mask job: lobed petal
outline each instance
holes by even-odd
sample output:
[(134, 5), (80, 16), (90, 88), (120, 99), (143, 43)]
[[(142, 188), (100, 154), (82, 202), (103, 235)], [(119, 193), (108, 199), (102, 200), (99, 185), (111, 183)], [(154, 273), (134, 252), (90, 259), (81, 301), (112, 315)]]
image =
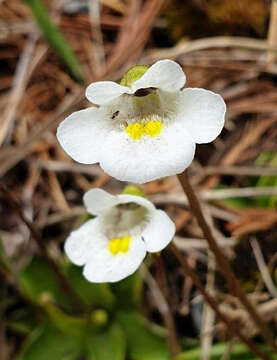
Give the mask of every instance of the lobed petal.
[(128, 252), (124, 253), (118, 253), (117, 255), (113, 255), (108, 251), (108, 247), (104, 246), (95, 250), (87, 263), (84, 268), (83, 274), (88, 280), (95, 283), (110, 282), (116, 282), (121, 280), (135, 272), (138, 268), (142, 262), (146, 254), (146, 250), (145, 245), (141, 238), (141, 236), (137, 236), (131, 240), (130, 245)]
[(155, 210), (155, 207), (152, 202), (143, 197), (134, 195), (126, 194), (121, 194), (117, 196), (118, 202), (118, 204), (135, 203), (143, 207), (152, 212), (153, 211)]
[(101, 81), (90, 84), (87, 88), (86, 91), (86, 96), (89, 101), (95, 104), (100, 105), (107, 103), (115, 99), (121, 95), (125, 93), (131, 93), (131, 91), (128, 87), (120, 85), (112, 81)]
[(86, 192), (83, 198), (84, 203), (89, 213), (96, 215), (99, 215), (104, 211), (118, 204), (118, 200), (116, 196), (114, 196), (103, 190), (98, 188), (94, 189), (92, 189)]
[(226, 109), (226, 105), (222, 97), (219, 95), (207, 90), (195, 88), (187, 88), (180, 93), (179, 118), (184, 124), (196, 143), (207, 143), (213, 141), (221, 132), (224, 126)]
[(91, 164), (99, 162), (99, 154), (102, 150), (101, 145), (101, 139), (102, 131), (100, 121), (101, 123), (101, 117), (97, 108), (89, 108), (84, 110), (78, 111), (73, 113), (64, 120), (59, 126), (57, 130), (57, 137), (60, 144), (67, 154), (71, 156), (75, 161), (86, 164)]
[(186, 79), (185, 75), (180, 65), (175, 62), (171, 60), (159, 60), (149, 68), (142, 77), (133, 83), (132, 88), (134, 92), (139, 89), (152, 87), (160, 89), (164, 91), (171, 92), (175, 92), (179, 90), (184, 86)]
[(101, 226), (98, 219), (93, 219), (88, 221), (76, 230), (72, 232), (66, 240), (64, 247), (65, 252), (68, 257), (71, 261), (73, 263), (80, 266), (85, 264), (95, 252), (95, 248), (102, 248), (107, 242), (107, 241), (101, 231)]
[(164, 127), (160, 135), (154, 138), (149, 137), (145, 137), (137, 141), (131, 139), (123, 132), (111, 131), (103, 144), (105, 151), (101, 152), (100, 165), (106, 173), (119, 180), (137, 183), (145, 183), (162, 177), (174, 175), (183, 172), (190, 164), (194, 156), (195, 150), (195, 144), (193, 140), (186, 130), (182, 123), (176, 121)]
[(147, 251), (150, 252), (156, 252), (160, 251), (166, 247), (173, 238), (176, 230), (175, 225), (173, 222), (165, 212), (161, 210), (157, 210), (153, 212), (153, 213), (147, 226), (143, 232), (142, 235), (145, 242)]

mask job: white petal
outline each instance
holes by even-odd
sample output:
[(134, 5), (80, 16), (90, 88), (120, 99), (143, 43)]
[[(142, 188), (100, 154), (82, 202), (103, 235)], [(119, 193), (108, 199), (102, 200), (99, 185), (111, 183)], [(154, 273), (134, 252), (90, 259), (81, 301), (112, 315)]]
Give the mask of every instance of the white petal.
[(173, 238), (175, 231), (175, 225), (165, 212), (161, 210), (155, 210), (147, 226), (142, 234), (144, 240), (146, 244), (146, 248), (148, 252), (155, 252), (160, 251), (166, 247)]
[(145, 245), (140, 236), (139, 236), (132, 239), (128, 253), (119, 253), (116, 255), (112, 255), (109, 251), (107, 246), (100, 248), (95, 249), (93, 255), (90, 259), (85, 266), (83, 274), (89, 281), (97, 283), (108, 282), (116, 282), (121, 280), (135, 272), (142, 262), (146, 254), (146, 250)]
[(122, 194), (117, 196), (118, 202), (118, 204), (135, 203), (149, 210), (150, 211), (154, 211), (155, 209), (155, 207), (152, 202), (151, 202), (145, 198), (144, 197), (126, 194)]
[(94, 108), (89, 108), (84, 110), (78, 111), (73, 113), (64, 120), (59, 126), (57, 130), (57, 138), (64, 150), (75, 160), (81, 163), (88, 164), (99, 162), (98, 155), (101, 150), (101, 137), (102, 131), (100, 122), (102, 121), (98, 109)]
[(88, 100), (95, 104), (101, 105), (109, 102), (116, 98), (125, 93), (129, 93), (131, 92), (129, 88), (118, 84), (114, 82), (110, 81), (99, 81), (101, 82), (96, 82), (89, 85), (86, 90), (86, 96)]
[(92, 189), (85, 193), (83, 199), (86, 209), (87, 207), (88, 212), (95, 215), (99, 215), (100, 214), (104, 211), (114, 206), (118, 203), (117, 197), (116, 197), (101, 189), (95, 188), (97, 189)]
[(191, 134), (196, 143), (207, 143), (212, 141), (219, 135), (223, 128), (225, 119), (226, 106), (223, 98), (219, 95), (207, 90), (195, 88), (187, 88), (182, 91), (180, 95), (180, 102), (179, 115), (187, 129)]
[(145, 73), (141, 78), (134, 82), (132, 86), (132, 90), (135, 91), (141, 88), (154, 87), (166, 91), (170, 92), (174, 92), (180, 90), (184, 86), (186, 79), (185, 75), (180, 65), (175, 62), (171, 60), (160, 60), (151, 66)]
[(106, 242), (105, 238), (101, 231), (101, 227), (98, 219), (93, 219), (88, 221), (79, 228), (71, 233), (67, 239), (64, 246), (65, 252), (68, 257), (74, 264), (79, 265), (84, 265), (92, 255), (96, 246), (99, 247), (102, 243), (105, 244)]
[(124, 131), (111, 131), (103, 144), (104, 151), (101, 153), (100, 164), (104, 171), (119, 180), (137, 183), (143, 183), (163, 177), (174, 175), (180, 173), (189, 166), (194, 156), (195, 150), (195, 144), (193, 140), (186, 130), (184, 125), (175, 121), (165, 126), (160, 135), (154, 138), (148, 137), (144, 137), (137, 141), (130, 139)]

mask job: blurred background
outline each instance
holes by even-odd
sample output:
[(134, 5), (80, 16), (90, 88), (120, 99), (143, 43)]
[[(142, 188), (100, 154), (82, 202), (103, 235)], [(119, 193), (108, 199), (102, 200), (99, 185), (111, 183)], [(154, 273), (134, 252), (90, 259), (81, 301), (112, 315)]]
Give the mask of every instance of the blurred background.
[[(70, 231), (86, 220), (82, 199), (83, 192), (94, 187), (101, 187), (115, 194), (121, 192), (125, 185), (103, 173), (97, 165), (87, 166), (72, 161), (62, 150), (55, 136), (56, 126), (71, 112), (89, 106), (84, 97), (85, 87), (91, 82), (105, 79), (118, 81), (127, 69), (135, 64), (151, 64), (160, 59), (169, 58), (178, 62), (187, 74), (187, 87), (202, 87), (219, 93), (224, 97), (228, 109), (225, 128), (219, 138), (211, 144), (198, 145), (195, 159), (190, 168), (190, 178), (205, 205), (205, 212), (212, 223), (219, 245), (229, 260), (233, 270), (256, 310), (267, 324), (272, 334), (276, 336), (277, 306), (277, 143), (277, 2), (262, 0), (49, 0), (0, 0), (0, 285), (0, 360), (7, 360), (196, 360), (256, 359), (249, 349), (229, 332), (228, 326), (217, 317), (182, 269), (172, 252), (167, 249), (157, 256), (148, 257), (139, 272), (116, 284), (91, 284), (82, 277), (81, 269), (69, 263), (63, 252), (63, 243)], [(176, 224), (177, 232), (174, 243), (190, 264), (208, 292), (213, 295), (218, 307), (244, 335), (272, 358), (277, 354), (264, 343), (261, 330), (253, 324), (247, 311), (229, 291), (226, 283), (189, 208), (177, 179), (171, 177), (145, 184), (142, 189), (157, 206), (167, 211)]]

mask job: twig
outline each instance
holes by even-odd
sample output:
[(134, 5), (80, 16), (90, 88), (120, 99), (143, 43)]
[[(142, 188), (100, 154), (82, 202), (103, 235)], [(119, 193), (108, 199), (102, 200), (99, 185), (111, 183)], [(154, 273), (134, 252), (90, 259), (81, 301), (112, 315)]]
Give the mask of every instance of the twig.
[[(202, 360), (210, 360), (210, 351), (213, 340), (214, 334), (211, 330), (213, 326), (215, 318), (214, 312), (208, 304), (204, 303), (202, 318), (202, 322), (203, 324), (201, 330), (201, 344)], [(215, 271), (216, 266), (214, 256), (212, 252), (208, 250), (208, 268), (206, 286), (206, 292), (212, 295), (214, 293)]]
[[(20, 160), (24, 159), (32, 150), (33, 144), (37, 141), (43, 136), (46, 131), (50, 131), (57, 125), (61, 118), (65, 117), (72, 111), (82, 103), (84, 99), (83, 91), (79, 89), (75, 94), (67, 96), (64, 100), (60, 105), (54, 115), (50, 115), (41, 126), (35, 128), (30, 134), (25, 142), (19, 146), (14, 150), (12, 146), (4, 150), (1, 155), (0, 177), (4, 175), (7, 171), (17, 164)], [(9, 154), (9, 156), (6, 155)]]
[(101, 6), (98, 1), (99, 0), (89, 0), (88, 4), (89, 6), (89, 15), (91, 23), (92, 30), (93, 46), (93, 53), (92, 55), (94, 59), (95, 65), (95, 72), (100, 74), (104, 73), (106, 66), (105, 55), (103, 41), (103, 37), (102, 35), (100, 22)]
[[(236, 188), (213, 190), (205, 190), (199, 191), (199, 195), (200, 199), (208, 201), (213, 200), (222, 200), (230, 198), (258, 197), (263, 196), (272, 196), (277, 195), (277, 187), (246, 187), (244, 188)], [(179, 194), (164, 194), (162, 195), (155, 195), (151, 196), (151, 201), (162, 204), (167, 203), (181, 205), (187, 205), (188, 203), (186, 196)]]
[(213, 48), (219, 48), (230, 47), (250, 49), (250, 50), (269, 51), (273, 52), (277, 51), (277, 48), (272, 48), (267, 45), (266, 41), (251, 38), (243, 37), (237, 37), (219, 36), (217, 37), (211, 37), (199, 39), (196, 40), (183, 42), (172, 48), (167, 49), (163, 49), (159, 51), (155, 50), (150, 50), (147, 55), (142, 58), (144, 63), (150, 63), (166, 57), (175, 59), (182, 55), (187, 54), (191, 52)]
[(49, 170), (57, 172), (66, 172), (81, 173), (89, 175), (94, 177), (102, 174), (101, 170), (98, 166), (94, 165), (88, 166), (86, 165), (73, 162), (58, 161), (52, 160), (39, 159), (35, 162), (38, 167)]
[(176, 355), (180, 352), (180, 348), (177, 340), (175, 331), (175, 327), (170, 309), (168, 304), (163, 293), (159, 287), (156, 281), (153, 277), (148, 270), (145, 265), (142, 265), (140, 270), (145, 280), (148, 285), (151, 292), (158, 308), (164, 320), (165, 325), (168, 331), (168, 336), (170, 352), (172, 357)]
[(61, 288), (64, 292), (71, 300), (74, 305), (80, 310), (86, 310), (86, 306), (80, 298), (75, 292), (64, 275), (60, 270), (59, 267), (52, 257), (50, 256), (44, 243), (41, 239), (39, 235), (33, 225), (25, 216), (22, 210), (19, 202), (15, 195), (8, 190), (7, 187), (0, 183), (0, 189), (3, 194), (9, 201), (9, 205), (13, 207), (20, 218), (23, 222), (28, 228), (33, 239), (36, 243), (42, 255), (48, 264), (50, 268), (55, 274), (59, 282)]
[[(270, 13), (270, 18), (268, 36), (268, 47), (271, 48), (276, 48), (277, 46), (277, 2), (274, 0), (272, 0), (271, 8)], [(269, 63), (273, 63), (277, 60), (277, 56), (276, 52), (268, 52), (268, 56), (267, 59)]]
[[(204, 239), (196, 239), (188, 238), (177, 236), (175, 236), (173, 241), (177, 248), (184, 251), (188, 250), (192, 248), (197, 249), (206, 249), (208, 248), (207, 243)], [(231, 238), (225, 238), (223, 239), (219, 239), (218, 243), (219, 245), (220, 246), (224, 248), (228, 247), (233, 247), (235, 246), (237, 242), (235, 239)]]
[(264, 260), (264, 258), (258, 242), (255, 238), (251, 238), (249, 241), (256, 259), (258, 267), (261, 273), (264, 282), (269, 292), (272, 296), (277, 298), (277, 292), (272, 280), (267, 266)]
[(169, 247), (176, 257), (181, 265), (186, 276), (189, 276), (192, 280), (194, 284), (214, 311), (217, 316), (221, 321), (225, 323), (228, 329), (233, 336), (238, 338), (247, 345), (251, 352), (260, 358), (264, 360), (269, 360), (269, 357), (264, 353), (250, 340), (242, 333), (240, 329), (235, 326), (232, 322), (219, 308), (214, 298), (209, 295), (206, 291), (198, 277), (194, 271), (188, 263), (186, 259), (178, 250), (172, 243), (169, 246)]
[(225, 350), (220, 360), (229, 360), (232, 354), (232, 350), (234, 343), (233, 345), (233, 341), (229, 341), (231, 342), (228, 342)]
[(28, 68), (31, 62), (33, 54), (38, 37), (39, 37), (37, 33), (33, 33), (27, 41), (22, 54), (17, 65), (16, 70), (15, 76), (13, 82), (13, 87), (7, 103), (2, 121), (0, 136), (0, 145), (2, 144), (6, 136), (11, 128), (20, 102), (25, 88), (27, 84), (28, 72)]
[(272, 166), (273, 167), (265, 166), (267, 167), (245, 166), (207, 166), (202, 169), (203, 173), (203, 175), (212, 175), (216, 174), (223, 175), (229, 175), (250, 176), (277, 176), (277, 168)]
[[(181, 352), (181, 350), (180, 346), (176, 332), (174, 320), (172, 313), (169, 306), (168, 305), (168, 310), (164, 317), (164, 321), (168, 330), (169, 334), (168, 341), (171, 354), (172, 358), (173, 357)], [(157, 272), (157, 278), (159, 286), (166, 300), (168, 300), (169, 292), (168, 294), (167, 280), (166, 276), (163, 262), (162, 255), (158, 255), (156, 256), (155, 256)]]
[(181, 174), (177, 176), (181, 185), (188, 198), (191, 209), (195, 216), (200, 226), (212, 252), (213, 252), (216, 260), (219, 267), (222, 271), (227, 281), (230, 292), (239, 298), (241, 302), (245, 308), (251, 316), (254, 322), (260, 330), (266, 342), (277, 352), (277, 347), (274, 338), (269, 329), (251, 302), (250, 302), (236, 277), (233, 272), (224, 254), (219, 247), (215, 238), (206, 220), (202, 211), (201, 206), (197, 197), (190, 183), (188, 176), (187, 171), (185, 171)]

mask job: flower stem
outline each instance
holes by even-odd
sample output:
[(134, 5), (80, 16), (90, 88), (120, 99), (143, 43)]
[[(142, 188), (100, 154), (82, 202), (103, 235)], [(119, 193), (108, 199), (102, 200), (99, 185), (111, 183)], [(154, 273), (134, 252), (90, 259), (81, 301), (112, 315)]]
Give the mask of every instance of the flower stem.
[(277, 352), (277, 347), (273, 336), (270, 330), (247, 297), (239, 281), (233, 272), (229, 263), (224, 254), (219, 247), (211, 229), (206, 220), (199, 201), (190, 183), (187, 171), (185, 171), (177, 177), (188, 199), (191, 209), (195, 216), (209, 246), (214, 255), (218, 265), (225, 277), (227, 281), (230, 292), (235, 296), (239, 298), (242, 304), (250, 315), (257, 326), (260, 330), (266, 342)]
[(31, 236), (36, 243), (39, 249), (41, 254), (49, 266), (56, 276), (58, 280), (61, 290), (70, 298), (72, 303), (78, 310), (84, 311), (88, 310), (86, 306), (78, 295), (71, 286), (66, 278), (55, 261), (49, 254), (45, 245), (37, 231), (34, 226), (25, 216), (21, 208), (19, 201), (14, 194), (9, 191), (6, 186), (0, 184), (0, 189), (5, 197), (9, 200), (9, 205), (13, 207), (21, 220), (26, 225), (30, 232)]
[(252, 341), (248, 339), (234, 323), (219, 309), (217, 304), (213, 297), (209, 295), (206, 291), (199, 278), (184, 256), (182, 255), (173, 243), (169, 244), (169, 248), (176, 257), (183, 269), (186, 276), (189, 276), (192, 280), (194, 284), (201, 293), (206, 301), (214, 311), (217, 316), (221, 321), (225, 323), (227, 327), (230, 332), (234, 337), (238, 337), (243, 343), (245, 343), (253, 354), (264, 360), (269, 360), (268, 355), (262, 352)]

